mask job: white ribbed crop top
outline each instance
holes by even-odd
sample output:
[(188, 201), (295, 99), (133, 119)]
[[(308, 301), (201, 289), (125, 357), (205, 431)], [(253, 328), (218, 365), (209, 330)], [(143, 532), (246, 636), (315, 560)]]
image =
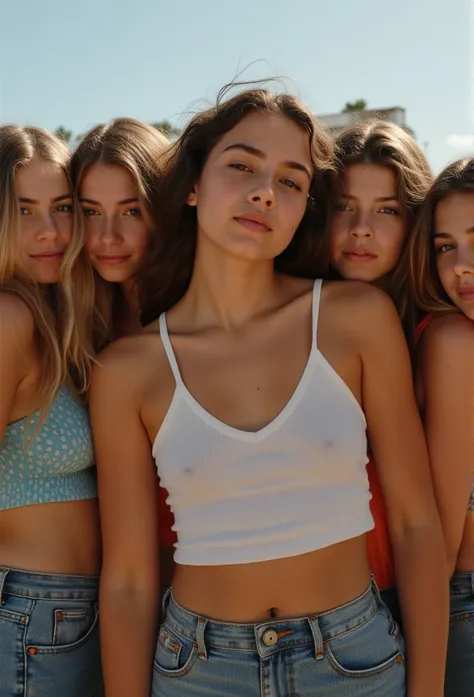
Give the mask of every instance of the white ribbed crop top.
[(369, 505), (370, 495), (366, 470), (367, 458), (366, 420), (354, 395), (317, 348), (317, 328), (322, 281), (316, 280), (313, 293), (313, 339), (311, 351), (303, 375), (290, 400), (274, 420), (257, 432), (242, 431), (223, 423), (204, 409), (193, 397), (183, 383), (167, 330), (165, 313), (159, 319), (161, 337), (176, 383), (171, 405), (152, 446), (162, 485), (169, 493), (168, 501), (175, 516), (174, 528), (178, 536), (174, 561), (188, 565), (221, 565), (256, 562), (293, 556), (316, 550), (361, 535), (374, 527)]

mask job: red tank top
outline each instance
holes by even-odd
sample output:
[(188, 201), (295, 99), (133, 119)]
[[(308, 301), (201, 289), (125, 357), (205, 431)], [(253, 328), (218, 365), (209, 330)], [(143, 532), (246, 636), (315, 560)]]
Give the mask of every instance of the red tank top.
[[(369, 566), (380, 589), (384, 590), (395, 586), (396, 580), (393, 555), (387, 523), (385, 502), (374, 462), (370, 457), (367, 470), (372, 498), (370, 504), (375, 526), (368, 534), (367, 538)], [(427, 314), (419, 324), (415, 333), (415, 345), (417, 344), (422, 334), (433, 318), (434, 314)]]
[(177, 540), (176, 533), (171, 529), (174, 524), (174, 516), (167, 502), (168, 492), (160, 486), (159, 489), (158, 510), (159, 520), (159, 545), (165, 547), (172, 547)]

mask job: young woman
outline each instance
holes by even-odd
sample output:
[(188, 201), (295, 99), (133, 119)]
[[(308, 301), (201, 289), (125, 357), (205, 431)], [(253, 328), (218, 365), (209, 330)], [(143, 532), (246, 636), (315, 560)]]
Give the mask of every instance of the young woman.
[[(82, 244), (81, 236), (73, 231), (72, 194), (67, 174), (69, 154), (63, 142), (41, 129), (1, 126), (0, 131), (0, 595), (0, 697), (16, 695), (91, 697), (98, 695), (102, 684), (98, 624), (98, 576), (101, 558), (97, 492), (92, 443), (86, 409), (78, 398), (87, 388), (92, 351), (82, 313), (77, 311), (79, 296), (82, 302), (92, 301), (92, 279), (85, 266), (74, 262)], [(62, 266), (64, 273), (64, 284), (59, 283)]]
[[(105, 678), (108, 697), (137, 696), (155, 696), (220, 695), (406, 695), (404, 647), (390, 613), (381, 601), (367, 565), (365, 533), (372, 527), (366, 471), (366, 421), (390, 513), (389, 522), (398, 566), (408, 645), (408, 694), (412, 697), (442, 697), (448, 609), (447, 578), (441, 532), (430, 484), (426, 447), (413, 393), (409, 358), (397, 312), (383, 292), (363, 284), (311, 281), (319, 272), (320, 232), (327, 221), (327, 177), (332, 167), (332, 142), (298, 99), (257, 89), (246, 91), (195, 117), (174, 146), (159, 193), (160, 234), (150, 273), (161, 278), (161, 292), (150, 299), (150, 314), (165, 310), (140, 336), (122, 338), (102, 353), (91, 389), (91, 412), (98, 464), (104, 551), (100, 594)], [(167, 595), (156, 649), (159, 583), (156, 537), (156, 466), (169, 495), (178, 533), (172, 594)]]
[[(135, 332), (141, 328), (137, 276), (155, 228), (152, 200), (159, 182), (163, 154), (169, 145), (167, 138), (158, 130), (142, 122), (128, 118), (120, 118), (109, 123), (96, 126), (84, 136), (73, 155), (70, 168), (73, 187), (80, 204), (77, 208), (77, 214), (85, 230), (85, 249), (94, 271), (96, 320), (95, 324), (95, 348), (99, 350), (114, 338)], [(168, 493), (159, 486), (160, 566), (163, 586), (170, 586), (173, 564), (173, 547), (177, 537), (172, 529), (174, 520), (166, 500)]]
[(443, 527), (451, 585), (451, 615), (446, 680), (446, 697), (466, 697), (472, 694), (474, 682), (474, 355), (474, 160), (461, 160), (447, 167), (437, 178), (427, 196), (410, 246), (413, 292), (419, 307), (428, 314), (420, 326), (417, 359), (417, 387), (427, 438), (437, 501)]
[[(405, 251), (421, 204), (432, 181), (430, 168), (423, 153), (411, 135), (397, 125), (384, 121), (374, 121), (355, 125), (345, 130), (336, 140), (336, 152), (339, 174), (339, 194), (332, 217), (330, 230), (331, 266), (337, 277), (349, 280), (360, 280), (381, 287), (386, 290), (398, 308), (408, 339), (412, 343), (416, 313), (409, 292), (408, 266)], [(375, 462), (370, 458), (367, 468), (372, 496), (370, 504), (376, 527), (367, 534), (369, 565), (382, 592), (382, 597), (400, 624), (401, 618), (396, 589), (396, 578), (385, 507)]]

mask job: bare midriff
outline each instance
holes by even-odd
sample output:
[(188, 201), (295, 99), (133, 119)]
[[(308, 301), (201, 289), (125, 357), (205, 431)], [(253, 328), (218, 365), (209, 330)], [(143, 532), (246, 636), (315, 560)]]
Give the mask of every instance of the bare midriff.
[(97, 499), (84, 500), (55, 503), (37, 504), (0, 511), (0, 566), (35, 572), (78, 575), (96, 575), (100, 574), (101, 556), (101, 546), (98, 504)]
[(177, 564), (173, 584), (173, 596), (178, 603), (188, 610), (204, 617), (227, 622), (261, 622), (273, 617), (284, 618), (296, 618), (331, 610), (352, 600), (364, 592), (368, 587), (370, 576), (366, 555), (366, 536), (360, 536), (323, 549), (298, 556), (263, 562), (221, 566), (186, 566)]

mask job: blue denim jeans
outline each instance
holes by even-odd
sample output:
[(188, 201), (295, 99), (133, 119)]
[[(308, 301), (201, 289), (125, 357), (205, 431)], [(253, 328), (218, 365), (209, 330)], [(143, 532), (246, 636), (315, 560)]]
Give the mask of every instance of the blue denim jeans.
[(195, 615), (178, 605), (170, 592), (164, 599), (164, 619), (160, 629), (154, 661), (152, 697), (330, 697), (404, 697), (406, 693), (404, 642), (388, 609), (381, 601), (377, 587), (373, 583), (365, 593), (351, 602), (322, 614), (289, 620), (277, 620), (256, 624), (243, 624), (219, 622)]
[(0, 697), (94, 697), (102, 695), (102, 677), (100, 653), (97, 601), (98, 597), (98, 578), (90, 577), (45, 574), (21, 571), (3, 567), (0, 570)]
[(450, 584), (450, 625), (445, 686), (445, 697), (472, 697), (474, 693), (474, 572), (470, 573), (456, 573), (453, 577)]

